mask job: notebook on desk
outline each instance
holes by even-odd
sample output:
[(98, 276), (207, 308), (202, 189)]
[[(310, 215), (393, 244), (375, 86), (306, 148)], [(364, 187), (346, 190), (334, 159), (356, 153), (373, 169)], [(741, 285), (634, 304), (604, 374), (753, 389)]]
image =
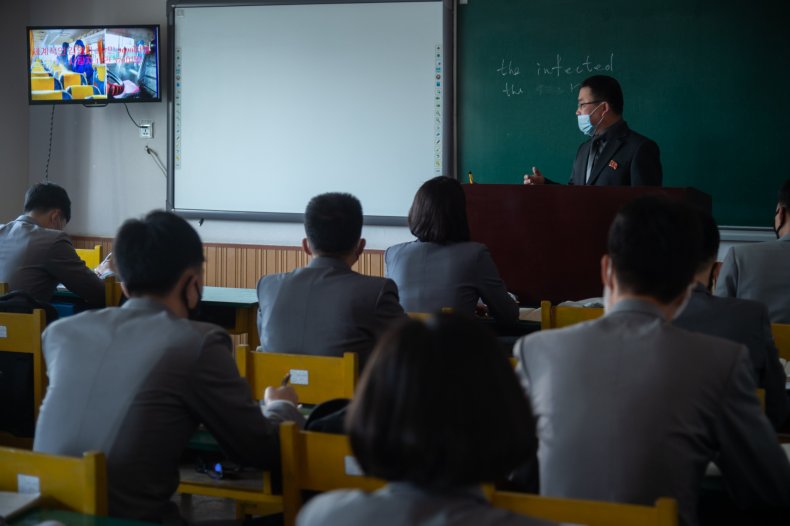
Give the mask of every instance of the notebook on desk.
[(34, 506), (38, 501), (40, 497), (40, 493), (23, 493), (0, 491), (0, 517), (9, 519), (22, 512)]

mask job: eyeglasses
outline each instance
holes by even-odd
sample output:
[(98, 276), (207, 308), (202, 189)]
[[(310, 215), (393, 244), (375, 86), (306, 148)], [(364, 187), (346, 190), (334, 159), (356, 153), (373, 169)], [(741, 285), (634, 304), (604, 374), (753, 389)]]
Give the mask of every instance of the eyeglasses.
[(585, 102), (579, 103), (577, 107), (578, 111), (579, 110), (583, 109), (584, 106), (592, 104), (596, 104), (604, 102), (605, 101), (598, 100), (594, 100), (596, 101)]

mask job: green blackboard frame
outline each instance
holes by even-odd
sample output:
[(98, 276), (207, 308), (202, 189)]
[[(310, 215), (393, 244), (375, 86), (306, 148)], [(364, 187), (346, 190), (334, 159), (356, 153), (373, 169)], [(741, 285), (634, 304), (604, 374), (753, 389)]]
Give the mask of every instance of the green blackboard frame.
[(784, 161), (784, 150), (790, 146), (790, 108), (784, 108), (790, 88), (790, 2), (730, 0), (612, 0), (605, 2), (574, 0), (472, 0), (458, 7), (458, 175), (464, 179), (471, 170), (477, 183), (519, 183), (534, 164), (555, 181), (566, 183), (576, 151), (584, 139), (576, 126), (575, 112), (578, 84), (587, 76), (597, 72), (615, 75), (625, 89), (625, 119), (633, 129), (657, 141), (661, 150), (665, 187), (694, 187), (712, 195), (714, 215), (721, 226), (770, 227), (778, 189), (790, 173)]

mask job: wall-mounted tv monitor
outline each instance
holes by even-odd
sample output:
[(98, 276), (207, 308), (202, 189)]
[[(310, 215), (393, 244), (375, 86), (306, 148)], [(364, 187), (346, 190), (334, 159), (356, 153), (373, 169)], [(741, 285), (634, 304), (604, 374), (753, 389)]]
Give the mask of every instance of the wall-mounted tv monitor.
[(142, 25), (136, 26), (33, 27), (28, 27), (28, 64), (29, 104), (77, 103), (82, 104), (102, 104), (114, 102), (156, 102), (161, 100), (159, 76), (159, 25)]

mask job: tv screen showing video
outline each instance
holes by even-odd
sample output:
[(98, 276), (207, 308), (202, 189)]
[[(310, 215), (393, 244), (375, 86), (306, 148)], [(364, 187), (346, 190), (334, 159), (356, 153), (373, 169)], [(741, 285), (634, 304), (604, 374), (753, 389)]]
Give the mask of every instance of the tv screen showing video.
[(29, 103), (34, 104), (71, 103), (92, 104), (103, 104), (109, 102), (155, 102), (161, 100), (159, 76), (159, 25), (145, 26), (59, 27), (28, 27)]

